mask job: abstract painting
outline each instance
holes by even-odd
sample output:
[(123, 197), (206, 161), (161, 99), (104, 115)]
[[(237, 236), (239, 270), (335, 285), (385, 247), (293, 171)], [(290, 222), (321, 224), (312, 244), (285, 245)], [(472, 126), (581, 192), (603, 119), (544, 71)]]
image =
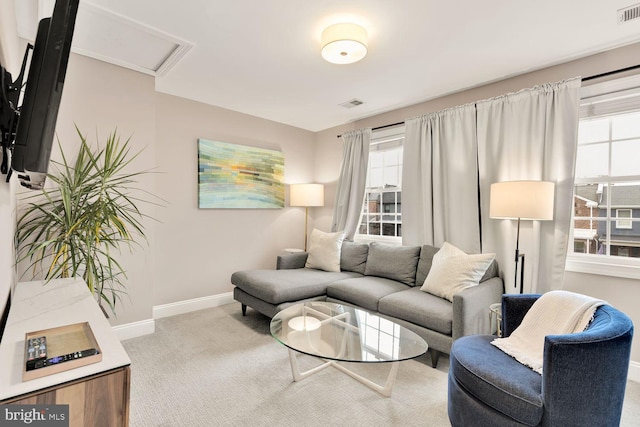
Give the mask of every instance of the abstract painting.
[(284, 207), (284, 154), (278, 151), (223, 142), (198, 139), (198, 208), (239, 209), (271, 209)]

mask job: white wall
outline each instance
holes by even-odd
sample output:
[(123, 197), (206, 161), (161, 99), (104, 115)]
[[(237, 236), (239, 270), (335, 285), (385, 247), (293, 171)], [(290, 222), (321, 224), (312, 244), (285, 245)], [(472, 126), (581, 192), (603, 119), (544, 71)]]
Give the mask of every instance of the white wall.
[[(399, 109), (319, 132), (317, 136), (316, 178), (327, 182), (330, 188), (334, 187), (339, 174), (340, 160), (336, 164), (334, 159), (339, 159), (342, 147), (337, 141), (336, 136), (348, 130), (379, 126), (399, 122), (412, 117), (504, 94), (548, 82), (553, 82), (577, 76), (590, 76), (635, 65), (640, 55), (640, 44), (635, 44), (588, 57), (490, 84), (459, 92), (451, 95)], [(588, 274), (566, 273), (564, 282), (561, 286), (566, 289), (604, 299), (630, 316), (636, 325), (640, 325), (640, 283), (636, 280), (616, 278)], [(640, 340), (636, 340), (633, 345), (631, 359), (640, 362)], [(323, 208), (317, 215), (323, 221), (328, 215), (330, 224), (332, 204)], [(521, 247), (525, 253), (531, 252), (531, 248), (521, 241)], [(525, 223), (521, 235), (526, 236), (528, 224)], [(510, 284), (514, 280), (510, 277), (504, 280)]]

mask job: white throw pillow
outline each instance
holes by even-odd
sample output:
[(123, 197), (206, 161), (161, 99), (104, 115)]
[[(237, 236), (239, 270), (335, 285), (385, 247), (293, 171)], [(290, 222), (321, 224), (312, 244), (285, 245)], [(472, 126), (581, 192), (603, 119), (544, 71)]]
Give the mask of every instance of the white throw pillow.
[(336, 272), (340, 272), (340, 262), (342, 242), (345, 236), (344, 232), (326, 233), (316, 229), (313, 229), (308, 241), (308, 255), (305, 267), (327, 271)]
[(478, 285), (480, 280), (483, 276), (495, 257), (495, 254), (474, 254), (470, 255), (450, 244), (446, 241), (440, 250), (434, 255), (431, 268), (426, 278), (421, 290), (446, 299), (452, 302), (454, 294), (467, 288)]

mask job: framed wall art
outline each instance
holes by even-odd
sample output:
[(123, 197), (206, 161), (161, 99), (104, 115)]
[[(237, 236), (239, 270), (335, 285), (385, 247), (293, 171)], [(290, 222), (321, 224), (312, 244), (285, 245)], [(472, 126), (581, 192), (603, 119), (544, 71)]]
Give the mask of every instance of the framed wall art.
[(228, 209), (275, 209), (284, 207), (284, 154), (280, 151), (224, 142), (198, 139), (198, 208)]

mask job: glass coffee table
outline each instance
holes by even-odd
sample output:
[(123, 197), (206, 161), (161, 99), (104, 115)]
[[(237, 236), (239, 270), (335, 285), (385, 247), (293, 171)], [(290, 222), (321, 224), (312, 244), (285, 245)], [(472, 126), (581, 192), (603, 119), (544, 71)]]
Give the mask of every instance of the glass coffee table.
[[(418, 357), (427, 351), (428, 346), (424, 339), (408, 329), (394, 322), (362, 309), (347, 305), (325, 302), (307, 302), (293, 305), (279, 312), (271, 319), (270, 329), (273, 337), (288, 348), (292, 372), (294, 381), (299, 381), (327, 367), (332, 366), (387, 397), (391, 395), (400, 362)], [(387, 379), (382, 386), (350, 370), (337, 362), (386, 363), (390, 363), (391, 367)], [(325, 360), (323, 364), (304, 372), (300, 371), (297, 361), (297, 352)]]

